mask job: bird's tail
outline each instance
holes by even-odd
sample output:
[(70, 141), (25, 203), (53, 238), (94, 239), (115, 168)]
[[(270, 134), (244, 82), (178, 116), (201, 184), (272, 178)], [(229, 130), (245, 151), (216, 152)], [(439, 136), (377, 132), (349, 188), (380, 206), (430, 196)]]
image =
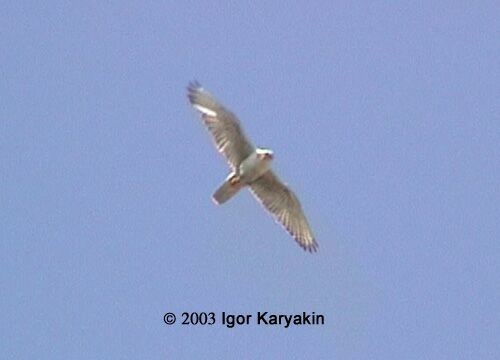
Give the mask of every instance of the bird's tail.
[(218, 204), (223, 204), (236, 194), (244, 185), (240, 180), (238, 176), (234, 174), (230, 174), (224, 183), (217, 189), (213, 195), (213, 200)]

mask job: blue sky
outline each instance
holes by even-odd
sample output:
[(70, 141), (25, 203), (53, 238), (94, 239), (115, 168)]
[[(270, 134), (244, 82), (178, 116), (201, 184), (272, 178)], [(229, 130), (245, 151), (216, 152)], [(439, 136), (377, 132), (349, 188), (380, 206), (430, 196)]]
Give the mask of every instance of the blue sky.
[[(5, 359), (178, 359), (189, 358), (498, 359), (500, 355), (500, 224), (500, 51), (497, 1), (443, 1), (439, 2), (339, 1), (279, 3), (275, 2), (18, 2), (3, 3), (1, 14), (0, 111), (0, 264), (1, 349)], [(218, 208), (209, 198), (230, 171), (185, 97), (186, 84), (195, 78), (238, 115), (255, 144), (274, 149), (274, 168), (300, 197), (320, 246), (318, 254), (306, 253), (266, 214), (247, 191)], [(325, 316), (325, 325), (282, 328), (254, 324), (229, 329), (220, 324), (220, 312), (236, 314), (316, 312)], [(218, 323), (212, 326), (164, 325), (164, 312), (215, 312)]]

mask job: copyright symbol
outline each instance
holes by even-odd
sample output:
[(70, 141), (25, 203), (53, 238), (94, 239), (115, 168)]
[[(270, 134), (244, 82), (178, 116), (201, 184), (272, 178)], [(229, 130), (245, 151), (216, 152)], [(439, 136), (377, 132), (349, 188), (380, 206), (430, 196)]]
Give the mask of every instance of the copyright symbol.
[(166, 313), (163, 318), (165, 324), (170, 325), (174, 324), (176, 320), (176, 318), (175, 314), (171, 313)]

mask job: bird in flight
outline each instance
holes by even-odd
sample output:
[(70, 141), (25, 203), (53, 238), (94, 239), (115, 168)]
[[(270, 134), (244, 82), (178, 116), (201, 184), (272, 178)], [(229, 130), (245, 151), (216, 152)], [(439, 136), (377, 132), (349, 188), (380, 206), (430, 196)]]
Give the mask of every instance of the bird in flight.
[(311, 252), (317, 250), (318, 246), (298, 199), (294, 193), (283, 183), (279, 179), (271, 169), (271, 162), (274, 156), (272, 151), (268, 149), (255, 147), (246, 137), (236, 116), (222, 105), (208, 92), (201, 87), (199, 83), (193, 82), (188, 85), (188, 98), (192, 106), (201, 113), (201, 118), (211, 134), (217, 149), (224, 155), (232, 170), (224, 182), (213, 194), (213, 200), (218, 204), (223, 204), (236, 194), (242, 188), (248, 186), (253, 194), (274, 217), (295, 239), (302, 248)]

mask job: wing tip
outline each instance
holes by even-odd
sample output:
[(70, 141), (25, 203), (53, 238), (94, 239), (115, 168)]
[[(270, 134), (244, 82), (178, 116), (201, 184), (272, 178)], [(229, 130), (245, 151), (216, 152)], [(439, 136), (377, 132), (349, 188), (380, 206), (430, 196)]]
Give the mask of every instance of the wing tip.
[(212, 118), (217, 116), (217, 113), (212, 107), (216, 106), (215, 100), (203, 89), (198, 81), (194, 80), (189, 83), (187, 89), (187, 96), (189, 101), (192, 106), (204, 116), (212, 117)]
[(316, 253), (318, 250), (319, 246), (317, 242), (316, 242), (314, 238), (310, 243), (306, 244), (303, 244), (305, 243), (299, 241), (299, 239), (296, 239), (297, 241), (304, 251), (308, 251), (310, 253)]
[(201, 84), (196, 80), (192, 80), (194, 81), (189, 82), (187, 88), (187, 95), (189, 100), (191, 104), (195, 104), (198, 96), (198, 94), (202, 89)]
[(189, 92), (193, 91), (194, 90), (201, 89), (202, 87), (200, 83), (199, 83), (196, 79), (189, 82), (187, 88)]

